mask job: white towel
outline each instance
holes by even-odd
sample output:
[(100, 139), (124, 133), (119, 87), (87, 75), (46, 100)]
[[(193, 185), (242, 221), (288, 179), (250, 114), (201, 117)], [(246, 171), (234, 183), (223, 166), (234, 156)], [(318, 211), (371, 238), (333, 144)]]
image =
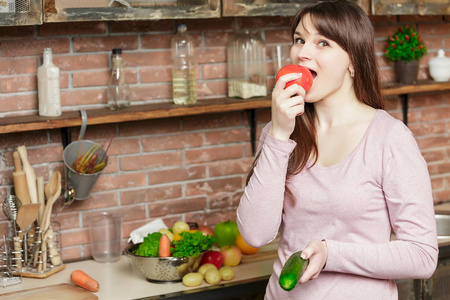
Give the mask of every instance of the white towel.
[(128, 241), (128, 242), (132, 241), (134, 245), (135, 244), (143, 242), (143, 238), (147, 236), (150, 233), (156, 232), (160, 229), (166, 229), (168, 228), (163, 221), (160, 218), (153, 221), (134, 230), (130, 233), (130, 237)]

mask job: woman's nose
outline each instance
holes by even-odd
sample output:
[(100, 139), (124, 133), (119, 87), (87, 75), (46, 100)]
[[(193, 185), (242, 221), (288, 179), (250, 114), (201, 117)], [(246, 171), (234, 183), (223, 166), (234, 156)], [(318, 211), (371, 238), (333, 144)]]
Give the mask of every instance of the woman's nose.
[(310, 47), (306, 44), (305, 44), (300, 47), (298, 51), (297, 56), (300, 60), (310, 60), (312, 57), (312, 53)]

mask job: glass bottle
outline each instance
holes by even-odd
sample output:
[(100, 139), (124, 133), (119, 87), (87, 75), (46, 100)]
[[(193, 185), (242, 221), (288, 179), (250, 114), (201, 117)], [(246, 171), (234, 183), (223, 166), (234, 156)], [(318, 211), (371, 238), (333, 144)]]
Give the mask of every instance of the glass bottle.
[(60, 116), (62, 113), (61, 109), (60, 92), (60, 71), (58, 67), (53, 64), (52, 59), (52, 52), (51, 48), (45, 48), (43, 52), (43, 64), (39, 66), (37, 72), (38, 86), (39, 116), (53, 117)]
[(267, 96), (266, 75), (266, 47), (260, 33), (247, 30), (243, 30), (235, 33), (231, 38), (227, 46), (227, 63), (228, 85), (228, 96), (246, 99), (254, 97)]
[(173, 77), (173, 100), (175, 104), (183, 105), (196, 103), (197, 99), (196, 80), (196, 65), (194, 53), (194, 43), (191, 36), (186, 32), (187, 28), (185, 24), (178, 24), (177, 32), (171, 41), (171, 45), (173, 60), (172, 79)]
[(107, 99), (107, 106), (112, 110), (116, 110), (121, 108), (125, 108), (130, 106), (130, 90), (126, 80), (123, 68), (122, 49), (118, 48), (114, 48), (112, 51), (112, 71), (110, 80), (108, 88)]

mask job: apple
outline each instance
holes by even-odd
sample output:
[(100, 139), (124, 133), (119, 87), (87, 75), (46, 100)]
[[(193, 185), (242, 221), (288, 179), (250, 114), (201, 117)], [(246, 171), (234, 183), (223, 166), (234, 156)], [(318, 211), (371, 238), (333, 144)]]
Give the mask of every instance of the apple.
[(213, 230), (209, 226), (205, 225), (200, 225), (202, 226), (199, 226), (197, 230), (202, 232), (204, 235), (208, 235), (213, 236), (214, 234)]
[(209, 250), (204, 253), (200, 263), (200, 265), (203, 265), (209, 263), (215, 265), (217, 268), (218, 269), (222, 266), (224, 259), (222, 254), (220, 253), (222, 252), (211, 250)]
[(223, 257), (223, 265), (232, 267), (237, 266), (241, 262), (242, 256), (241, 250), (236, 246), (232, 245), (228, 245), (221, 248), (220, 251)]

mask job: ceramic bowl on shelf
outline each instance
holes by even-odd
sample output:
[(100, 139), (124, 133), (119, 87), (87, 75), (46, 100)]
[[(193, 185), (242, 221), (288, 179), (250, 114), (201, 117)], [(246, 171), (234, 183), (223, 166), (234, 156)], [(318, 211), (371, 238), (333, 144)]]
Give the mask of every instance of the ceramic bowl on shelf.
[(442, 82), (449, 81), (450, 79), (450, 57), (446, 57), (443, 49), (440, 49), (437, 56), (430, 59), (428, 64), (429, 68), (430, 74), (434, 81)]
[(190, 272), (196, 271), (199, 267), (201, 259), (203, 255), (202, 253), (194, 257), (187, 258), (169, 257), (146, 257), (137, 255), (133, 253), (139, 248), (140, 243), (128, 246), (125, 251), (125, 254), (130, 257), (135, 267), (146, 277), (147, 281), (154, 282), (176, 282), (181, 281), (184, 275)]

